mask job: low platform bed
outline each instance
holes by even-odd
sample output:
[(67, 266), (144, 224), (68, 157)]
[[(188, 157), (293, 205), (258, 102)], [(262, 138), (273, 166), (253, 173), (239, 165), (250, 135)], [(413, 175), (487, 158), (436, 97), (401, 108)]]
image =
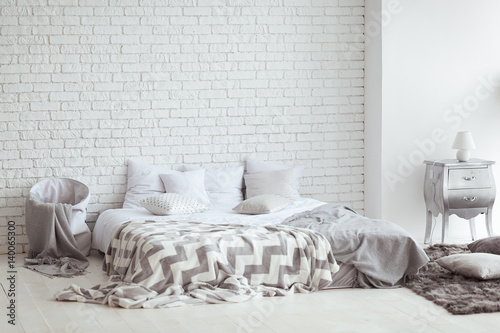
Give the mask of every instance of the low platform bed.
[(129, 161), (128, 185), (124, 208), (104, 211), (99, 217), (93, 232), (92, 246), (105, 254), (103, 268), (110, 277), (108, 282), (89, 289), (73, 286), (56, 294), (56, 299), (97, 303), (130, 308), (167, 307), (197, 303), (242, 302), (258, 295), (274, 296), (336, 288), (367, 287), (388, 288), (402, 285), (406, 275), (416, 273), (428, 260), (424, 251), (408, 233), (396, 224), (386, 221), (369, 219), (340, 204), (333, 204), (300, 197), (298, 190), (302, 169), (249, 160), (245, 174), (242, 167), (210, 169), (194, 168), (180, 172)]

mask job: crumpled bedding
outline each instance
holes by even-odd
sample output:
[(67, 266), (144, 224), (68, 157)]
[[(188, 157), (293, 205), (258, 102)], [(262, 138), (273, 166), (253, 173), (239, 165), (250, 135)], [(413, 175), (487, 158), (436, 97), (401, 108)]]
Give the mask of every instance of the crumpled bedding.
[(419, 269), (429, 261), (428, 257), (422, 248), (409, 233), (394, 223), (385, 220), (371, 219), (358, 214), (351, 209), (339, 204), (325, 204), (309, 211), (296, 214), (286, 219), (282, 224), (299, 228), (304, 228), (318, 232), (327, 238), (331, 245), (334, 257), (340, 262), (354, 265), (358, 270), (358, 282), (361, 287), (367, 287), (387, 288), (394, 287), (404, 284), (404, 280), (407, 275), (417, 273)]

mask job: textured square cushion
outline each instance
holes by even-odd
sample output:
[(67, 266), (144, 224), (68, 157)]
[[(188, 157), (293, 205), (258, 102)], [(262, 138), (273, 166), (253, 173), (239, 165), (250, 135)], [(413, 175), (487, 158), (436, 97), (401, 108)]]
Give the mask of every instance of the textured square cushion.
[[(207, 168), (205, 170), (205, 188), (211, 204), (216, 205), (226, 205), (233, 206), (243, 201), (243, 183), (244, 165), (233, 167)], [(200, 167), (192, 166), (184, 166), (184, 170), (195, 170), (200, 169)]]
[(277, 171), (249, 174), (245, 174), (244, 176), (246, 187), (246, 197), (247, 199), (264, 194), (271, 194), (280, 195), (286, 198), (293, 200), (295, 199), (294, 177), (294, 173), (293, 169), (286, 169)]
[(495, 279), (500, 278), (500, 256), (498, 255), (487, 253), (467, 253), (463, 254), (455, 254), (437, 259), (436, 262), (443, 267), (457, 274), (482, 280)]
[(165, 189), (163, 183), (160, 178), (160, 174), (165, 174), (173, 172), (178, 172), (159, 166), (155, 166), (144, 163), (131, 160), (128, 160), (127, 189), (123, 206), (123, 208), (136, 208), (141, 207), (139, 201), (154, 194), (164, 193)]
[(253, 197), (242, 202), (233, 208), (234, 211), (243, 214), (250, 214), (252, 215), (273, 213), (282, 210), (294, 201), (279, 195), (271, 194), (265, 194), (257, 196)]
[(478, 240), (469, 244), (468, 245), (469, 250), (472, 252), (477, 252), (490, 253), (500, 255), (500, 236), (493, 236), (495, 237), (490, 237)]
[(205, 169), (197, 169), (199, 170), (194, 170), (182, 172), (178, 172), (166, 174), (161, 174), (160, 178), (163, 183), (166, 193), (175, 193), (191, 197), (197, 200), (204, 205), (209, 205), (210, 203), (208, 196), (205, 190)]
[(174, 193), (163, 193), (140, 200), (140, 205), (142, 206), (155, 215), (181, 215), (202, 212), (208, 209), (206, 206), (200, 203), (194, 198)]
[(305, 166), (290, 166), (281, 164), (277, 164), (255, 159), (246, 159), (247, 174), (267, 172), (282, 170), (291, 169), (293, 170), (293, 175), (294, 199), (300, 199), (300, 187), (301, 179), (305, 170)]

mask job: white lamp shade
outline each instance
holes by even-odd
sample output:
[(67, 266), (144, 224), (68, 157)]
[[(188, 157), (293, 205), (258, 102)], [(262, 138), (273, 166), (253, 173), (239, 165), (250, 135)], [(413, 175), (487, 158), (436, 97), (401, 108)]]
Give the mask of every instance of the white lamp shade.
[(462, 132), (458, 132), (453, 143), (452, 148), (455, 149), (467, 149), (465, 150), (471, 149), (475, 149), (476, 147), (470, 131), (464, 131)]

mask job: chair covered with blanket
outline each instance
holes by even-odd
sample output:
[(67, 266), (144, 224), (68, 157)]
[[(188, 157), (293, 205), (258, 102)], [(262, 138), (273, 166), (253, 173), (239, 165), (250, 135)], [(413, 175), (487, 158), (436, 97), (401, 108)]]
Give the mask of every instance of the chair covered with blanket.
[(26, 200), (25, 211), (25, 218), (26, 230), (30, 247), (29, 253), (25, 261), (25, 267), (49, 276), (70, 276), (83, 273), (88, 264), (86, 256), (90, 253), (91, 241), (91, 233), (86, 223), (86, 211), (90, 198), (89, 188), (85, 184), (73, 179), (56, 177), (42, 180), (32, 187)]

